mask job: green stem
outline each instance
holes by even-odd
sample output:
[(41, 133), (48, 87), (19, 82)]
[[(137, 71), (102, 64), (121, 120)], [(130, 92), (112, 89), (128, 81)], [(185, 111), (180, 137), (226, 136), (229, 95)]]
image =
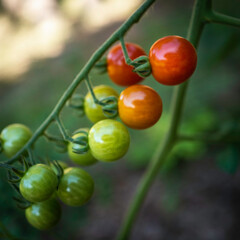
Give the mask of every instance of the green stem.
[(59, 130), (60, 131), (62, 135), (64, 140), (70, 142), (74, 141), (73, 140), (67, 133), (67, 132), (60, 118), (57, 116), (55, 119), (58, 126)]
[(236, 27), (240, 27), (240, 19), (238, 18), (233, 17), (222, 14), (212, 10), (209, 10), (206, 14), (205, 18), (207, 22), (219, 23), (220, 24), (228, 25)]
[(95, 104), (102, 105), (101, 103), (97, 98), (93, 90), (92, 84), (91, 83), (89, 77), (85, 77), (85, 81), (88, 89), (93, 99)]
[[(150, 163), (138, 185), (135, 195), (128, 209), (121, 229), (117, 238), (119, 240), (124, 240), (128, 239), (131, 229), (139, 211), (142, 204), (152, 184), (158, 173), (160, 168), (171, 150), (176, 140), (177, 133), (182, 113), (185, 95), (188, 86), (188, 82), (186, 82), (175, 88), (174, 93), (172, 99), (172, 109), (171, 120), (169, 129), (162, 142), (160, 142), (159, 146), (154, 154)], [(204, 20), (203, 18), (207, 0), (196, 0), (193, 10), (189, 28), (187, 36), (187, 39), (197, 48), (198, 43), (204, 26)]]
[(128, 53), (124, 40), (122, 36), (121, 36), (119, 40), (120, 40), (121, 45), (123, 52), (125, 60), (125, 62), (129, 65), (131, 65), (132, 61), (129, 56)]
[(35, 132), (32, 137), (21, 150), (17, 153), (12, 158), (5, 162), (10, 164), (15, 162), (20, 155), (30, 146), (32, 146), (37, 139), (41, 136), (48, 127), (54, 120), (55, 116), (60, 112), (69, 98), (70, 98), (74, 91), (83, 80), (89, 73), (94, 66), (97, 62), (110, 47), (117, 41), (118, 41), (121, 36), (125, 35), (132, 26), (140, 20), (143, 15), (147, 10), (156, 0), (147, 0), (118, 28), (97, 50), (96, 50), (82, 69), (77, 75), (69, 86), (65, 91), (56, 105), (52, 111), (46, 119)]

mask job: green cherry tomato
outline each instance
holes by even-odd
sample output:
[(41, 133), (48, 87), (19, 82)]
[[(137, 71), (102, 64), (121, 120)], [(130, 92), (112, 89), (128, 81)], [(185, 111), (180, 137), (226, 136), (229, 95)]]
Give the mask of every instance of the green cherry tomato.
[(3, 129), (1, 133), (1, 139), (3, 151), (6, 156), (10, 158), (11, 157), (15, 155), (27, 142), (30, 138), (31, 138), (32, 134), (31, 130), (29, 128), (22, 124), (11, 124)]
[(46, 200), (51, 197), (51, 196), (56, 189), (58, 184), (58, 179), (51, 167), (43, 164), (32, 165), (28, 170), (22, 178), (20, 182), (20, 191), (23, 197), (27, 200), (31, 202), (40, 202)]
[[(84, 105), (84, 107), (86, 115), (89, 119), (91, 122), (95, 123), (99, 121), (107, 118), (104, 114), (100, 105), (96, 104), (95, 104), (90, 92), (85, 96)], [(101, 85), (94, 87), (93, 90), (97, 99), (100, 100), (102, 100), (107, 97), (114, 96), (118, 98), (119, 96), (119, 94), (112, 88), (108, 86), (104, 85)]]
[(60, 220), (61, 214), (61, 207), (59, 203), (54, 197), (42, 202), (34, 203), (29, 207), (25, 210), (25, 215), (29, 223), (34, 227), (40, 230), (46, 230), (54, 226)]
[[(72, 148), (74, 147), (75, 149), (79, 147), (79, 148), (82, 147), (77, 144), (73, 143), (69, 143), (68, 146), (68, 153), (69, 157), (73, 162), (82, 166), (86, 166), (91, 165), (97, 162), (97, 161), (92, 155), (90, 150), (89, 150), (85, 153), (80, 154), (74, 153)], [(85, 136), (84, 133), (77, 133), (72, 136), (73, 139), (75, 139), (79, 137)], [(84, 131), (89, 132), (89, 129), (85, 128), (81, 128), (83, 129), (79, 129), (76, 131)]]
[(127, 151), (129, 146), (130, 140), (129, 132), (125, 126), (121, 123), (117, 121), (109, 119), (101, 121), (97, 123), (90, 129), (89, 136), (89, 146), (92, 152), (93, 156), (97, 159), (101, 161), (108, 162), (114, 161), (122, 157)]
[(67, 205), (72, 206), (80, 206), (85, 204), (91, 197), (93, 193), (94, 189), (94, 182), (92, 178), (87, 172), (80, 168), (74, 167), (70, 168), (64, 169), (64, 173), (60, 180), (57, 192), (58, 196), (61, 200), (63, 202)]

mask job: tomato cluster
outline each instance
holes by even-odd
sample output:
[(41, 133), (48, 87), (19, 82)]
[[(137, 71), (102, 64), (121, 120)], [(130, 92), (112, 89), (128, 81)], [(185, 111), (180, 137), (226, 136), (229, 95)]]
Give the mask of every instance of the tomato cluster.
[[(150, 65), (153, 77), (159, 82), (165, 85), (176, 85), (184, 82), (192, 75), (196, 67), (197, 61), (196, 51), (190, 42), (181, 37), (175, 36), (169, 36), (157, 40), (152, 46), (150, 50), (148, 64), (145, 61), (141, 64), (141, 56), (146, 56), (145, 51), (138, 45), (131, 43), (126, 43), (126, 50), (132, 63), (128, 65), (125, 60), (121, 45), (117, 45), (111, 48), (107, 56), (107, 68), (108, 74), (111, 80), (118, 85), (123, 86), (128, 86), (120, 94), (111, 87), (103, 85), (97, 86), (90, 91), (84, 98), (84, 111), (89, 120), (94, 124), (90, 129), (86, 128), (80, 128), (73, 135), (67, 146), (68, 156), (75, 163), (81, 166), (88, 166), (99, 162), (113, 162), (123, 157), (128, 150), (130, 143), (130, 136), (127, 127), (135, 129), (145, 129), (150, 127), (157, 123), (161, 116), (163, 107), (162, 100), (158, 93), (152, 88), (148, 86), (137, 84), (144, 79), (138, 75), (138, 70), (145, 71), (149, 71)], [(22, 196), (30, 205), (25, 211), (26, 217), (30, 224), (36, 228), (42, 230), (48, 229), (53, 226), (59, 221), (61, 214), (61, 207), (57, 199), (58, 198), (67, 205), (72, 206), (80, 206), (89, 201), (93, 194), (94, 188), (94, 182), (92, 177), (84, 170), (78, 167), (68, 167), (66, 163), (59, 161), (57, 165), (36, 164), (27, 169), (20, 177), (19, 184), (19, 189)], [(9, 158), (13, 156), (28, 142), (32, 135), (31, 129), (21, 124), (12, 124), (3, 129), (0, 136), (0, 143), (4, 154)], [(115, 118), (117, 111), (122, 122), (108, 118)]]

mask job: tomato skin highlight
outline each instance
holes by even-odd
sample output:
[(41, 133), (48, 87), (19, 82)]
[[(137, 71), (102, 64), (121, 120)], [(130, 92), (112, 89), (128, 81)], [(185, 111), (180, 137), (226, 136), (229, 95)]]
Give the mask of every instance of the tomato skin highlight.
[[(104, 114), (101, 106), (97, 104), (95, 104), (90, 92), (85, 96), (84, 105), (85, 114), (91, 122), (95, 123), (99, 121), (107, 118)], [(110, 96), (115, 96), (117, 99), (119, 96), (118, 92), (113, 89), (112, 87), (104, 85), (101, 85), (94, 87), (93, 90), (97, 99), (100, 100)]]
[(57, 192), (58, 196), (63, 203), (70, 206), (81, 206), (88, 202), (92, 195), (94, 190), (94, 183), (93, 179), (87, 172), (80, 168), (75, 167), (64, 169), (64, 173), (60, 180)]
[(52, 227), (57, 224), (61, 217), (61, 207), (58, 201), (53, 197), (45, 201), (32, 204), (32, 205), (25, 210), (25, 215), (29, 223), (34, 227), (40, 230), (46, 230)]
[(156, 41), (151, 47), (149, 54), (149, 60), (151, 65), (152, 73), (153, 77), (160, 83), (166, 85), (176, 85), (180, 84), (184, 82), (192, 75), (196, 68), (197, 64), (197, 54), (195, 49), (193, 45), (189, 41), (184, 38), (177, 36), (166, 36)]
[(161, 116), (162, 112), (162, 102), (161, 98), (157, 92), (153, 89), (147, 86), (143, 85), (132, 85), (121, 92), (118, 103), (118, 109), (120, 118), (123, 122), (125, 124), (129, 127), (135, 129), (145, 129), (150, 127), (154, 125), (158, 121)]
[(22, 124), (16, 124), (18, 123), (9, 125), (2, 130), (1, 135), (2, 146), (3, 148), (3, 153), (9, 158), (15, 155), (27, 142), (27, 141), (31, 138), (32, 134), (31, 130), (26, 126)]
[(19, 186), (22, 196), (27, 200), (31, 202), (40, 202), (46, 200), (51, 197), (51, 196), (56, 189), (58, 184), (58, 179), (55, 173), (51, 167), (43, 164), (36, 164), (29, 168), (28, 170), (22, 178), (20, 182), (20, 186)]
[[(68, 154), (70, 159), (75, 163), (82, 166), (88, 166), (96, 163), (97, 161), (93, 156), (90, 149), (85, 153), (80, 154), (74, 153), (72, 147), (74, 147), (76, 148), (80, 146), (71, 142), (68, 145)], [(76, 139), (78, 137), (84, 136), (84, 133), (77, 133), (72, 136), (73, 139)], [(79, 130), (83, 130), (89, 132), (89, 129), (87, 128), (77, 129)]]
[(105, 162), (111, 162), (117, 160), (125, 155), (129, 147), (130, 142), (130, 138), (129, 133), (126, 127), (121, 123), (115, 120), (110, 119), (106, 119), (101, 121), (97, 123), (90, 129), (89, 134), (89, 146), (93, 155), (97, 160)]
[[(129, 86), (138, 83), (144, 79), (138, 75), (139, 74), (133, 72), (133, 67), (126, 64), (124, 56), (122, 49), (121, 44), (117, 44), (111, 48), (107, 56), (107, 71), (110, 79), (116, 84), (120, 86)], [(139, 45), (132, 43), (125, 43), (129, 57), (132, 60), (136, 59), (136, 58), (147, 54), (145, 52)]]

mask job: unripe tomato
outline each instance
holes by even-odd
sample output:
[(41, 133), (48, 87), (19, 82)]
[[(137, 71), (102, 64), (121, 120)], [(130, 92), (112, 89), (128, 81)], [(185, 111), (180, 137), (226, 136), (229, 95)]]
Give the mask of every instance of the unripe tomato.
[[(90, 148), (86, 153), (79, 154), (75, 153), (74, 154), (72, 147), (77, 148), (81, 147), (77, 144), (70, 142), (68, 145), (68, 154), (71, 160), (76, 163), (80, 165), (85, 166), (91, 165), (97, 162), (97, 160), (92, 156)], [(84, 133), (77, 133), (72, 136), (73, 139), (75, 139), (79, 137), (84, 136)], [(89, 129), (85, 128), (80, 129), (78, 130), (83, 130), (89, 132)]]
[(64, 169), (64, 173), (60, 180), (58, 188), (57, 193), (62, 202), (70, 206), (80, 206), (86, 203), (91, 197), (93, 193), (94, 189), (94, 182), (92, 178), (87, 172), (82, 169), (74, 167), (70, 168)]
[(97, 123), (90, 129), (89, 134), (89, 146), (94, 157), (98, 160), (106, 162), (109, 162), (117, 160), (123, 156), (127, 151), (129, 146), (130, 140), (129, 132), (125, 126), (121, 123), (117, 121), (109, 119), (101, 121)]
[(4, 154), (8, 157), (11, 157), (15, 155), (27, 142), (27, 141), (31, 138), (32, 134), (31, 130), (29, 128), (22, 124), (11, 124), (3, 129), (1, 133), (1, 140)]
[[(110, 50), (107, 56), (107, 71), (110, 78), (115, 84), (122, 86), (129, 86), (137, 83), (143, 80), (143, 78), (138, 75), (139, 74), (133, 72), (133, 67), (127, 64), (126, 64), (124, 56), (121, 45), (122, 44), (118, 44), (113, 47)], [(146, 55), (145, 51), (138, 45), (133, 43), (125, 43), (127, 50), (130, 59), (133, 60), (141, 56)]]
[(149, 58), (152, 70), (152, 74), (155, 79), (160, 83), (167, 85), (176, 85), (181, 83), (187, 80), (193, 73), (196, 67), (197, 63), (197, 54), (195, 49), (193, 45), (189, 41), (184, 38), (177, 36), (168, 36), (160, 39), (155, 42), (152, 46), (149, 53)]
[(159, 119), (162, 113), (162, 102), (161, 98), (157, 92), (153, 89), (147, 86), (143, 85), (132, 85), (121, 92), (118, 103), (118, 109), (120, 118), (128, 127), (136, 129), (144, 129), (150, 127), (156, 123)]
[(54, 226), (60, 220), (61, 214), (61, 207), (59, 203), (54, 197), (42, 202), (34, 203), (29, 207), (25, 210), (25, 215), (29, 223), (34, 227), (40, 230), (46, 230)]
[(51, 167), (43, 164), (36, 164), (29, 168), (28, 170), (22, 178), (20, 182), (20, 186), (19, 186), (22, 196), (27, 200), (31, 202), (40, 202), (46, 200), (51, 197), (51, 196), (56, 189), (58, 184), (58, 179)]
[[(86, 115), (89, 119), (91, 122), (95, 123), (99, 121), (107, 118), (104, 114), (101, 106), (97, 104), (95, 104), (90, 92), (85, 96), (84, 104), (84, 108)], [(108, 86), (104, 85), (101, 85), (94, 87), (93, 90), (97, 99), (100, 100), (101, 100), (107, 97), (114, 96), (117, 98), (119, 97), (119, 94), (112, 88)]]

